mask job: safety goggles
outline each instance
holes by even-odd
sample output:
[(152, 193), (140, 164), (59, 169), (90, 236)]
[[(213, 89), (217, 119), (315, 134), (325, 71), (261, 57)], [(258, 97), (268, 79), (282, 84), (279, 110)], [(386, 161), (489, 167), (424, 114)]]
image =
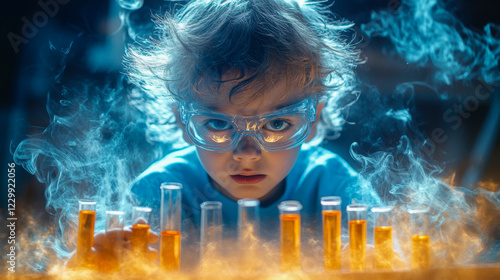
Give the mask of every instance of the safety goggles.
[(294, 148), (302, 144), (307, 138), (311, 131), (312, 122), (314, 122), (316, 117), (316, 102), (313, 98), (308, 98), (296, 104), (268, 113), (252, 116), (244, 116), (220, 113), (192, 103), (180, 103), (180, 111), (181, 122), (186, 125), (187, 134), (194, 144), (204, 149), (219, 152), (225, 152), (234, 150), (242, 138), (247, 135), (251, 136), (259, 145), (263, 149), (267, 151), (276, 151)]

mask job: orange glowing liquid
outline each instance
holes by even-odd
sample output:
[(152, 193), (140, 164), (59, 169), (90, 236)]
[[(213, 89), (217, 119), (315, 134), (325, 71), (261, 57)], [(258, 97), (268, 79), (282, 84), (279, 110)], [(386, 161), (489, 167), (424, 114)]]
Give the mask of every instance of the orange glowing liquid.
[(365, 269), (366, 265), (366, 239), (367, 229), (366, 220), (350, 220), (349, 223), (349, 231), (350, 265), (350, 270), (361, 270)]
[(79, 213), (79, 227), (77, 245), (77, 253), (81, 255), (87, 255), (91, 252), (93, 244), (94, 231), (95, 223), (95, 218), (96, 212), (91, 210), (81, 210)]
[(323, 215), (324, 247), (324, 263), (326, 269), (341, 269), (341, 259), (340, 255), (341, 249), (341, 211), (337, 210), (322, 210)]
[(412, 268), (428, 268), (430, 264), (430, 259), (431, 255), (430, 248), (430, 237), (427, 235), (416, 235), (412, 237)]
[(160, 267), (166, 270), (178, 270), (180, 265), (180, 253), (181, 245), (180, 236), (181, 236), (179, 231), (161, 231), (160, 248)]
[(137, 257), (142, 258), (146, 257), (147, 252), (148, 248), (148, 238), (150, 226), (145, 224), (136, 224), (132, 226), (131, 239), (131, 246), (133, 254)]
[(296, 214), (286, 214), (280, 216), (281, 224), (281, 270), (294, 270), (300, 268), (300, 215)]
[(374, 235), (375, 257), (375, 264), (377, 268), (393, 268), (393, 248), (392, 231), (392, 227), (387, 226), (374, 227)]

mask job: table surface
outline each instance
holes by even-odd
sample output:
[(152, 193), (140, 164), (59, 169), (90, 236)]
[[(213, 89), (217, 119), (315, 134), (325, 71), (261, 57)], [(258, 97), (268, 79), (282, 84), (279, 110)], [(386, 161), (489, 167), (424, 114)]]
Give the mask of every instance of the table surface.
[(491, 265), (486, 265), (466, 267), (445, 267), (417, 270), (370, 271), (360, 272), (335, 272), (311, 273), (273, 274), (234, 273), (226, 274), (215, 273), (209, 274), (182, 273), (176, 274), (156, 273), (148, 275), (103, 274), (101, 273), (66, 273), (58, 275), (38, 274), (24, 274), (12, 273), (0, 275), (0, 279), (14, 279), (33, 280), (52, 279), (56, 280), (61, 279), (107, 279), (105, 280), (118, 279), (122, 280), (131, 279), (202, 279), (309, 279), (313, 280), (320, 279), (350, 279), (389, 280), (393, 279), (426, 280), (469, 280), (473, 279), (500, 280), (500, 264), (493, 264)]

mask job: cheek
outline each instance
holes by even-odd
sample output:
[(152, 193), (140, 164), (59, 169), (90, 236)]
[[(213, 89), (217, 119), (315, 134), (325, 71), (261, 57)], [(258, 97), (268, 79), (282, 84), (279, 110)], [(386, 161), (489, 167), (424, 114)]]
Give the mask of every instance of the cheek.
[(226, 173), (227, 173), (230, 167), (228, 158), (230, 158), (227, 153), (219, 153), (208, 151), (203, 149), (197, 148), (197, 153), (200, 160), (204, 168), (207, 172), (212, 178), (217, 178)]
[(281, 174), (283, 177), (286, 176), (293, 166), (297, 158), (300, 151), (300, 147), (296, 147), (296, 148), (279, 152), (269, 154), (269, 158), (271, 158), (270, 162), (270, 166), (275, 170), (273, 171), (277, 173), (275, 174)]

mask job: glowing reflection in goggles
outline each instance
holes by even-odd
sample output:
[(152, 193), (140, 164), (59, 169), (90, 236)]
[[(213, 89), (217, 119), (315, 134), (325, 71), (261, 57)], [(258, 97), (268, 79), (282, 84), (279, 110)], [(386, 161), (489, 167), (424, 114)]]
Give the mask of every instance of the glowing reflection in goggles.
[(221, 137), (216, 135), (212, 135), (211, 138), (212, 141), (216, 143), (223, 143), (229, 141), (230, 139), (225, 136), (225, 135)]
[(283, 136), (274, 136), (270, 135), (272, 136), (268, 136), (264, 138), (264, 141), (270, 143), (277, 142), (283, 138)]
[(256, 128), (256, 123), (252, 122), (246, 122), (246, 131), (254, 131), (258, 128)]

